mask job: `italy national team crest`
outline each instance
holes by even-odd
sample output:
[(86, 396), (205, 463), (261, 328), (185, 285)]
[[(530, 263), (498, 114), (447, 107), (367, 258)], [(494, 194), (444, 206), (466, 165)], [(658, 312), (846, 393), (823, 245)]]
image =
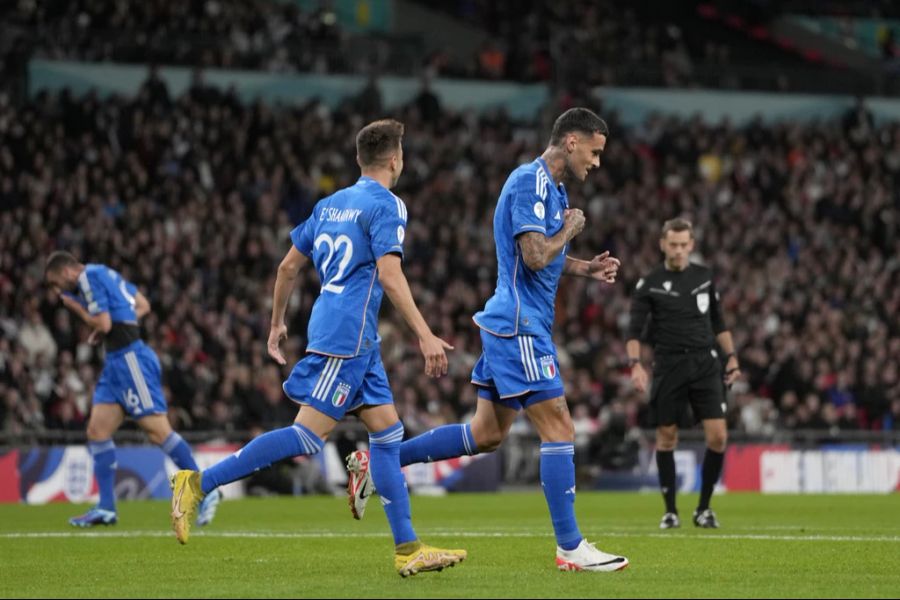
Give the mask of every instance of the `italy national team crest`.
[(346, 383), (340, 383), (337, 387), (331, 399), (332, 403), (335, 407), (340, 407), (344, 405), (349, 395), (350, 389), (350, 385)]
[(547, 356), (541, 357), (540, 361), (541, 365), (541, 370), (544, 378), (549, 379), (553, 379), (556, 374), (556, 368), (553, 356)]

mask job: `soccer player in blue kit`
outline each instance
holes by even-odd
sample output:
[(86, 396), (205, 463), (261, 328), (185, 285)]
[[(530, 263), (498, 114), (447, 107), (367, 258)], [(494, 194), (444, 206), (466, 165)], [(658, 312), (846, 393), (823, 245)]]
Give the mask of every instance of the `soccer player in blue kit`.
[[(93, 329), (89, 338), (92, 344), (103, 335), (106, 353), (104, 367), (94, 392), (91, 411), (87, 429), (88, 449), (93, 458), (95, 476), (99, 489), (99, 503), (83, 515), (69, 519), (73, 526), (86, 527), (115, 524), (117, 520), (115, 492), (116, 448), (112, 437), (121, 425), (126, 415), (132, 417), (147, 434), (151, 442), (160, 446), (179, 469), (197, 469), (190, 446), (178, 433), (174, 432), (167, 418), (167, 404), (162, 390), (160, 364), (155, 352), (140, 339), (139, 320), (151, 310), (146, 297), (114, 270), (102, 264), (82, 264), (70, 252), (56, 251), (48, 259), (45, 269), (45, 281), (60, 297), (64, 305)], [(205, 525), (212, 521), (222, 493), (217, 490), (208, 495), (198, 511), (198, 523)]]
[(399, 462), (399, 451), (404, 435), (381, 359), (377, 322), (382, 298), (385, 293), (418, 337), (428, 376), (439, 377), (447, 372), (446, 342), (434, 335), (418, 310), (401, 267), (407, 219), (406, 204), (389, 190), (396, 184), (403, 168), (402, 136), (405, 127), (395, 120), (380, 120), (365, 126), (357, 135), (357, 160), (363, 174), (356, 183), (317, 202), (310, 217), (291, 232), (292, 246), (277, 269), (268, 352), (280, 364), (287, 364), (278, 345), (286, 336), (285, 309), (298, 272), (311, 261), (317, 269), (322, 288), (309, 317), (307, 355), (296, 364), (283, 386), (286, 395), (301, 406), (293, 425), (261, 435), (233, 455), (201, 473), (185, 470), (173, 475), (172, 522), (179, 542), (187, 542), (191, 516), (198, 500), (222, 484), (242, 478), (285, 458), (318, 453), (332, 429), (348, 413), (356, 413), (370, 431), (371, 475), (377, 487), (394, 537), (395, 567), (402, 577), (452, 566), (466, 559), (466, 551), (441, 549), (422, 544), (412, 527), (409, 495)]
[[(439, 427), (402, 444), (400, 452), (401, 465), (494, 451), (505, 438), (520, 409), (524, 409), (541, 437), (541, 480), (557, 541), (556, 567), (565, 571), (618, 571), (628, 566), (627, 558), (602, 552), (582, 538), (575, 517), (574, 430), (558, 368), (557, 353), (551, 337), (556, 292), (561, 274), (572, 275), (613, 283), (620, 263), (606, 252), (587, 262), (567, 256), (568, 243), (584, 229), (585, 217), (580, 209), (570, 209), (562, 179), (567, 175), (583, 182), (591, 169), (597, 168), (608, 137), (608, 125), (589, 109), (575, 107), (562, 114), (554, 124), (549, 145), (539, 158), (512, 171), (501, 192), (493, 221), (498, 263), (498, 283), (494, 294), (474, 319), (481, 331), (483, 353), (473, 369), (472, 382), (478, 389), (478, 405), (471, 423)], [(363, 450), (348, 456), (348, 493), (353, 516), (361, 519), (373, 484), (369, 471), (370, 459)]]

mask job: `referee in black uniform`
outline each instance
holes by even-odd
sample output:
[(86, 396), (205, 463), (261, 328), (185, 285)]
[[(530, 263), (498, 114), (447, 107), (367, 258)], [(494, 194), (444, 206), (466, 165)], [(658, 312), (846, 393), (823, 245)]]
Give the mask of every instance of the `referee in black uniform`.
[[(665, 262), (638, 281), (632, 302), (629, 337), (626, 346), (633, 384), (640, 393), (647, 389), (648, 377), (640, 361), (642, 334), (647, 326), (649, 333), (647, 340), (654, 348), (653, 378), (650, 397), (650, 416), (657, 428), (656, 455), (660, 485), (667, 509), (659, 526), (665, 529), (681, 526), (675, 501), (676, 481), (674, 454), (678, 438), (678, 427), (685, 419), (689, 404), (696, 420), (702, 420), (707, 447), (703, 463), (701, 496), (693, 518), (695, 526), (713, 528), (720, 526), (709, 504), (714, 487), (721, 474), (727, 439), (725, 389), (741, 375), (731, 335), (724, 324), (711, 269), (691, 262), (689, 258), (694, 246), (692, 226), (686, 219), (678, 218), (665, 222), (659, 244), (665, 256)], [(720, 349), (725, 355), (724, 375), (720, 359)]]

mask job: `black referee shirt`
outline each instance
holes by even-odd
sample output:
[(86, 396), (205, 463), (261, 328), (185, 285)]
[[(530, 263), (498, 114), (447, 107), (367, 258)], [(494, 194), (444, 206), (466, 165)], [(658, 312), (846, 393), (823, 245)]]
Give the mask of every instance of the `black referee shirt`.
[(716, 343), (715, 336), (726, 330), (724, 323), (711, 269), (691, 262), (684, 271), (669, 271), (663, 263), (637, 282), (633, 298), (630, 316), (629, 339), (637, 339), (652, 344), (656, 353), (679, 352), (712, 348)]

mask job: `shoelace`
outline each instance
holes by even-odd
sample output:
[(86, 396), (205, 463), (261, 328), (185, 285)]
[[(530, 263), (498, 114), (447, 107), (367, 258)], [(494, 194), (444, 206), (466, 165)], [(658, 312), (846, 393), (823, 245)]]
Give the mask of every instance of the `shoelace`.
[(583, 539), (583, 542), (589, 549), (602, 555), (606, 554), (601, 551), (600, 551), (596, 548), (595, 544), (589, 542), (585, 539)]
[(597, 549), (594, 543), (590, 543), (585, 539), (583, 539), (583, 543), (591, 550), (595, 552), (605, 559), (610, 560), (615, 560), (619, 556), (607, 553), (606, 553)]

